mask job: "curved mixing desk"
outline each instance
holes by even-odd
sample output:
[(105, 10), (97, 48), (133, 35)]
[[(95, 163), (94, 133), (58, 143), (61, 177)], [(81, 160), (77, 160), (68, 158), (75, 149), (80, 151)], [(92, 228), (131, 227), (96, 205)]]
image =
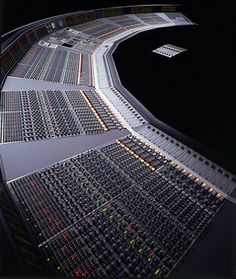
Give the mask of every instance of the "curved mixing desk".
[(177, 10), (177, 6), (147, 6), (121, 7), (70, 14), (48, 19), (23, 28), (22, 32), (4, 44), (2, 59), (3, 86), (1, 94), (1, 170), (3, 178), (2, 190), (6, 196), (7, 203), (12, 203), (28, 234), (39, 263), (34, 263), (34, 257), (23, 263), (37, 269), (47, 265), (48, 273), (61, 277), (96, 277), (107, 276), (118, 277), (135, 276), (168, 277), (224, 203), (225, 198), (234, 201), (236, 181), (233, 175), (192, 149), (186, 137), (158, 120), (129, 92), (122, 86), (112, 56), (117, 45), (131, 36), (151, 29), (194, 24)]

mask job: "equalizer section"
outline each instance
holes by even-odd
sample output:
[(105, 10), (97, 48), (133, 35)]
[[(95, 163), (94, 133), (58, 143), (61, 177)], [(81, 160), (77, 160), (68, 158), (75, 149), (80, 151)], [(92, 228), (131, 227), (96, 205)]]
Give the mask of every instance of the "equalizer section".
[(163, 277), (169, 274), (190, 248), (220, 208), (224, 201), (220, 194), (166, 157), (132, 135), (120, 139), (99, 148), (93, 149), (39, 171), (8, 183), (8, 187), (29, 227), (33, 231), (40, 250), (53, 273), (59, 276), (74, 277), (88, 276), (93, 277), (109, 276), (114, 277), (128, 276), (149, 277)]
[(32, 79), (65, 84), (81, 85), (92, 86), (92, 80), (91, 57), (90, 55), (85, 53), (81, 53), (78, 51), (66, 50), (55, 45), (53, 48), (51, 44), (41, 41), (39, 43), (33, 46), (29, 51), (19, 62), (14, 69), (10, 74), (10, 76), (22, 78)]
[(110, 110), (101, 99), (95, 90), (85, 91), (60, 91), (55, 91), (3, 91), (1, 97), (1, 143), (21, 141), (29, 141), (60, 137), (88, 134), (93, 134), (102, 133), (114, 129), (122, 129), (122, 126)]
[(25, 217), (27, 222), (29, 222), (31, 230), (33, 230), (39, 244), (45, 242), (68, 226), (78, 221), (119, 194), (131, 187), (132, 183), (129, 177), (122, 173), (96, 150), (92, 150), (82, 154), (73, 158), (54, 165), (42, 171), (20, 178), (9, 183), (9, 188)]
[(164, 18), (162, 14), (148, 13), (143, 13), (139, 14), (136, 14), (135, 16), (144, 22), (149, 25), (158, 25), (167, 24), (170, 22), (165, 18)]
[(117, 24), (118, 24), (124, 28), (124, 30), (143, 27), (145, 26), (145, 23), (139, 20), (139, 19), (132, 15), (122, 15), (120, 16), (110, 17), (109, 20)]
[(115, 35), (123, 32), (122, 27), (115, 23), (106, 19), (97, 19), (99, 20), (84, 23), (77, 26), (73, 26), (73, 29), (80, 31), (88, 35), (96, 38), (101, 40), (105, 39), (104, 40)]

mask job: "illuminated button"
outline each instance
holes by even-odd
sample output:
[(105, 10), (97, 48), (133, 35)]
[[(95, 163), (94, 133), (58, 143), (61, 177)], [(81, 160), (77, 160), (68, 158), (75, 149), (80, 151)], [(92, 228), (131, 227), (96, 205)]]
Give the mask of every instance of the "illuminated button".
[(158, 268), (155, 272), (154, 274), (157, 275), (160, 273), (160, 268)]

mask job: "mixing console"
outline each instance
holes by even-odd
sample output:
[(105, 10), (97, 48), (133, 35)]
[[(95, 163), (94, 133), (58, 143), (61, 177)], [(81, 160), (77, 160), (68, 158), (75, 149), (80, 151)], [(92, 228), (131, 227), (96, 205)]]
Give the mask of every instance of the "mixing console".
[(78, 25), (79, 26), (74, 26), (73, 28), (94, 37), (98, 39), (105, 39), (108, 34), (113, 36), (115, 34), (123, 31), (120, 26), (113, 23), (108, 20), (103, 19), (95, 21), (97, 22), (96, 23), (95, 25), (94, 22), (90, 22)]
[(68, 28), (61, 30), (54, 33), (53, 36), (43, 39), (49, 43), (60, 45), (64, 47), (71, 48), (75, 49), (83, 53), (85, 53), (89, 54), (93, 53), (98, 46), (102, 43), (102, 40), (100, 40), (94, 37), (90, 36), (89, 35), (71, 28)]
[(69, 52), (64, 49), (52, 48), (39, 45), (35, 45), (25, 56), (18, 64), (11, 74), (11, 76), (16, 77), (32, 79), (70, 84), (80, 85), (81, 84), (90, 86), (92, 83), (91, 63), (89, 55), (76, 52)]
[(135, 28), (143, 26), (145, 26), (146, 25), (142, 22), (140, 20), (139, 22), (137, 18), (133, 17), (134, 18), (127, 16), (115, 16), (117, 17), (113, 17), (109, 18), (109, 20), (115, 22), (115, 23), (120, 25), (121, 26), (126, 28), (127, 29)]
[(55, 137), (72, 136), (82, 134), (89, 134), (102, 133), (112, 129), (123, 129), (118, 121), (101, 99), (94, 89), (89, 91), (32, 91), (2, 92), (1, 99), (1, 122), (2, 142), (30, 141)]
[[(156, 119), (121, 84), (112, 56), (117, 45), (122, 41), (140, 32), (166, 26), (190, 25), (194, 24), (172, 6), (154, 6), (121, 7), (63, 15), (40, 21), (17, 31), (17, 37), (9, 37), (4, 44), (2, 73), (6, 79), (0, 97), (0, 152), (1, 176), (0, 190), (5, 196), (3, 205), (9, 226), (19, 231), (17, 242), (13, 234), (12, 243), (21, 243), (15, 251), (21, 250), (25, 269), (45, 271), (46, 276), (73, 277), (167, 277), (185, 255), (224, 203), (225, 198), (230, 198), (236, 203), (235, 197), (229, 195), (235, 192), (236, 180), (233, 175), (191, 148), (175, 138), (177, 133)], [(167, 45), (171, 50), (179, 48), (172, 45)], [(1, 212), (0, 208), (0, 221), (2, 226)]]
[(151, 25), (161, 24), (165, 24), (169, 22), (168, 21), (162, 17), (156, 14), (152, 14), (154, 13), (150, 14), (137, 14), (136, 16), (144, 22)]
[(41, 171), (10, 182), (8, 186), (27, 222), (36, 237), (38, 244), (44, 255), (46, 261), (59, 276), (113, 276), (166, 276), (187, 251), (221, 206), (222, 202), (220, 195), (211, 189), (206, 189), (205, 185), (163, 156), (133, 136), (129, 136), (100, 148), (86, 152)]

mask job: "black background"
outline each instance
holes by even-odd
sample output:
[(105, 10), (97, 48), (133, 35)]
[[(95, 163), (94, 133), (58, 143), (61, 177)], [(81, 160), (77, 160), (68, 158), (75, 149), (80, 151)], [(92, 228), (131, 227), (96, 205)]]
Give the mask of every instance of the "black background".
[[(223, 37), (211, 35), (205, 36), (205, 29), (202, 25), (161, 28), (141, 33), (125, 41), (119, 45), (114, 55), (115, 62), (123, 85), (145, 105), (157, 118), (208, 148), (192, 146), (198, 151), (219, 164), (221, 164), (235, 172), (235, 165), (236, 151), (235, 147), (236, 139), (236, 105), (234, 97), (236, 91), (234, 74), (235, 56), (230, 53), (228, 42), (220, 39)], [(153, 53), (152, 50), (168, 43), (187, 48), (187, 51), (171, 59)]]

